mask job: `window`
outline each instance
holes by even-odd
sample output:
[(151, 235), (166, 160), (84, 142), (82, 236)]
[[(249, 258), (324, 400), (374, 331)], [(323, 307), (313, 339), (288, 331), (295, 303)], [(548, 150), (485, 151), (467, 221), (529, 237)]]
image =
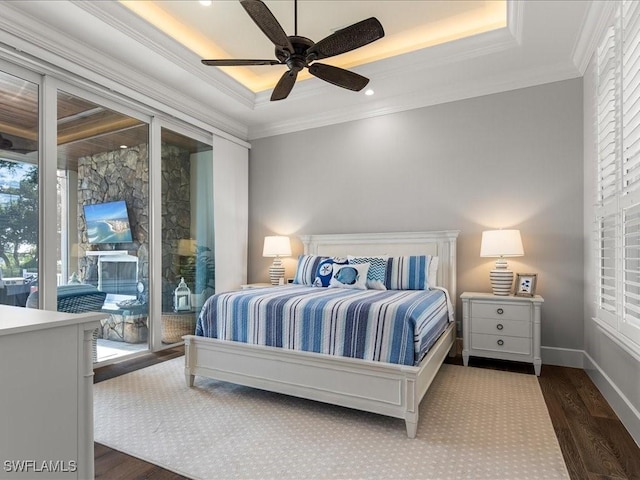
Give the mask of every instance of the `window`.
[(595, 213), (597, 269), (597, 320), (612, 332), (634, 342), (633, 348), (640, 352), (640, 4), (631, 0), (625, 0), (618, 8), (614, 22), (605, 33), (597, 51), (597, 135), (598, 147), (597, 170), (597, 195)]
[[(142, 115), (138, 118), (115, 109), (119, 107), (85, 92), (79, 92), (71, 87), (72, 92), (57, 89), (57, 162), (59, 182), (58, 199), (58, 263), (59, 291), (76, 288), (73, 284), (80, 283), (104, 293), (105, 297), (96, 296), (97, 302), (85, 302), (83, 306), (106, 314), (95, 334), (94, 362), (108, 361), (148, 349), (149, 331), (148, 299), (149, 271), (149, 124)], [(70, 308), (60, 303), (58, 308)]]
[(38, 251), (40, 228), (38, 223), (39, 209), (39, 114), (39, 86), (35, 83), (4, 72), (0, 72), (0, 283), (0, 304), (24, 307), (31, 290), (37, 286), (39, 270)]

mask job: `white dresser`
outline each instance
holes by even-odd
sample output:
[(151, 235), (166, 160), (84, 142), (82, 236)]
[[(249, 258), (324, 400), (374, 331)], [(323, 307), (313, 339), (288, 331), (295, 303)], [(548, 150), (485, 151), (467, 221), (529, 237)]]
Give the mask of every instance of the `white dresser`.
[(72, 314), (0, 305), (0, 479), (22, 479), (45, 478), (68, 479), (94, 479), (93, 416), (93, 392), (92, 333), (105, 315), (100, 313)]
[(464, 292), (461, 296), (463, 307), (463, 362), (466, 367), (470, 356), (484, 357), (533, 363), (536, 375), (540, 375), (541, 368), (540, 339), (540, 315), (543, 298), (537, 295), (533, 297), (505, 296), (498, 296), (486, 293), (470, 292)]

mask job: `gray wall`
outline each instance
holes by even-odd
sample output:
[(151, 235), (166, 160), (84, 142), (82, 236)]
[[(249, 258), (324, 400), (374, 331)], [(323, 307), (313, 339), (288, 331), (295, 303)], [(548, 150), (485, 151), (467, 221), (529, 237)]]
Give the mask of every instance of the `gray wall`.
[[(261, 258), (263, 237), (274, 233), (292, 236), (294, 256), (303, 251), (296, 234), (413, 231), (460, 229), (458, 248), (458, 291), (491, 291), (488, 276), (495, 261), (478, 257), (482, 229), (520, 228), (526, 256), (508, 261), (513, 272), (539, 273), (538, 293), (546, 298), (542, 314), (542, 345), (582, 350), (583, 284), (582, 157), (582, 79), (575, 79), (284, 135), (255, 140), (250, 151), (249, 192), (249, 282), (267, 281), (270, 259)], [(294, 276), (295, 259), (286, 260), (287, 276)]]

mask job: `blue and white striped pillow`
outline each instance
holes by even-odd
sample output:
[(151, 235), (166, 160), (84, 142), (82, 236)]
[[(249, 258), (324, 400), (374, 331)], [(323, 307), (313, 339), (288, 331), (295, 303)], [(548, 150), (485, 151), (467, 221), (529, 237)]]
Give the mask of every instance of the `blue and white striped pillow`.
[(428, 290), (436, 286), (436, 280), (438, 261), (438, 257), (427, 255), (411, 256), (393, 257), (389, 258), (387, 267), (385, 284), (388, 289), (393, 290)]
[(313, 285), (320, 262), (328, 258), (323, 256), (313, 255), (300, 255), (298, 258), (298, 263), (296, 272), (293, 283), (301, 285)]
[(349, 264), (360, 264), (369, 263), (370, 265), (367, 275), (367, 280), (366, 285), (368, 289), (384, 290), (388, 289), (385, 285), (388, 255), (371, 257), (353, 256), (349, 255), (348, 258)]

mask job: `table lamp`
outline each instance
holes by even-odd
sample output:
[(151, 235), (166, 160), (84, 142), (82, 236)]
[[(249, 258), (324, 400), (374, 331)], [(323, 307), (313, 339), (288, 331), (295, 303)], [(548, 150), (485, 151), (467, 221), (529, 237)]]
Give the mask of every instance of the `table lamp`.
[(482, 232), (482, 236), (480, 257), (499, 257), (496, 261), (495, 268), (490, 273), (490, 279), (492, 286), (493, 294), (505, 296), (510, 294), (513, 280), (513, 272), (508, 269), (505, 257), (515, 257), (524, 255), (523, 247), (519, 230), (491, 230)]
[(289, 237), (284, 236), (266, 236), (264, 241), (263, 254), (264, 257), (274, 257), (273, 263), (269, 269), (269, 276), (272, 285), (284, 284), (284, 278), (285, 270), (280, 259), (281, 257), (290, 256), (291, 254), (291, 249)]

